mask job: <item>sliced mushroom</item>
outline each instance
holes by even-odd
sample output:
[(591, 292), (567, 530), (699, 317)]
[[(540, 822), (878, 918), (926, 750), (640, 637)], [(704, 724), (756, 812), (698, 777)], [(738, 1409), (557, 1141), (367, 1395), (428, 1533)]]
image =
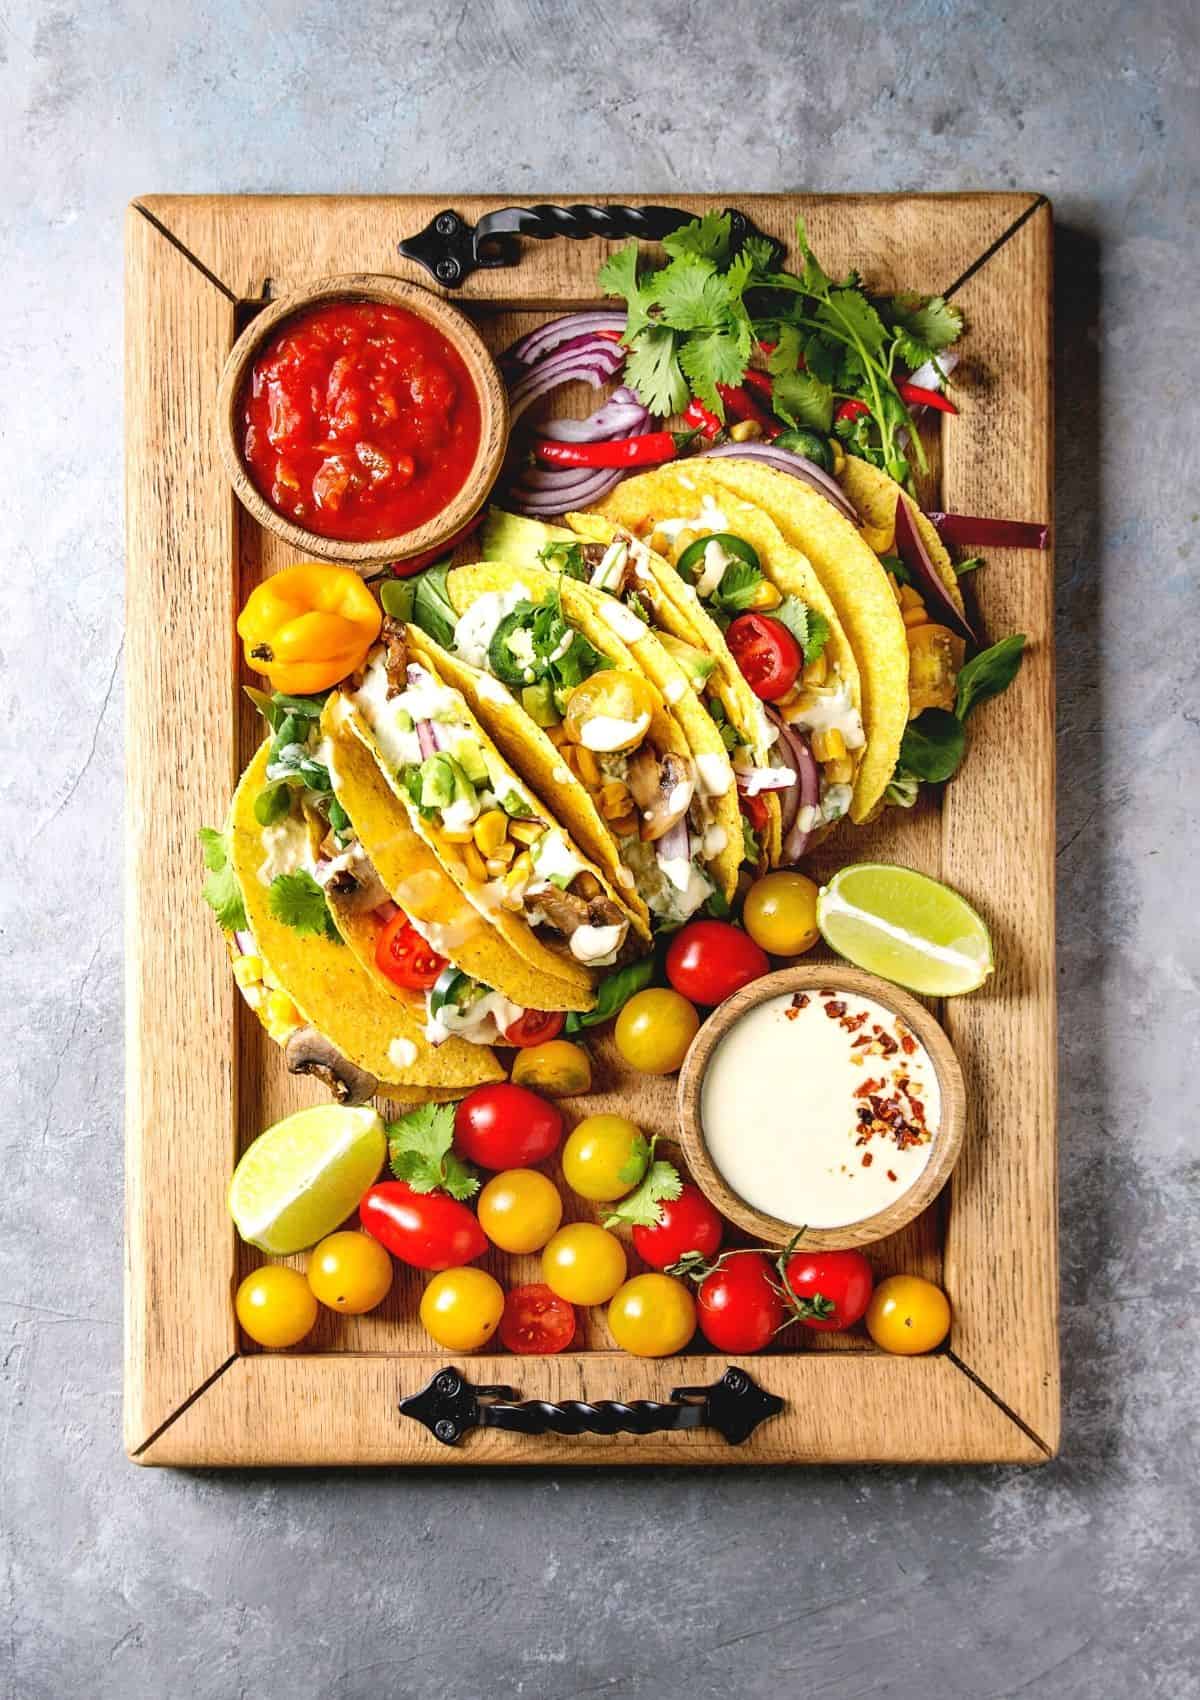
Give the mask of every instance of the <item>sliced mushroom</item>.
[(627, 917), (621, 909), (601, 891), (590, 898), (549, 885), (530, 898), (530, 902), (543, 914), (551, 926), (568, 938), (581, 926), (604, 927), (617, 925), (627, 928)]
[(290, 1073), (315, 1076), (325, 1084), (336, 1101), (343, 1104), (354, 1105), (366, 1103), (375, 1095), (379, 1085), (377, 1078), (345, 1058), (319, 1030), (310, 1025), (300, 1028), (290, 1035), (284, 1046), (284, 1057)]
[(388, 682), (387, 698), (391, 699), (407, 689), (407, 652), (403, 623), (385, 615), (381, 629), (381, 639), (385, 652), (385, 670)]
[(694, 795), (694, 784), (685, 761), (671, 751), (660, 757), (648, 744), (644, 744), (628, 761), (627, 782), (639, 809), (639, 835), (643, 841), (652, 842), (661, 838), (679, 821), (685, 817)]
[(369, 912), (390, 901), (390, 895), (371, 862), (356, 842), (350, 849), (318, 868), (317, 880), (344, 911), (350, 913)]

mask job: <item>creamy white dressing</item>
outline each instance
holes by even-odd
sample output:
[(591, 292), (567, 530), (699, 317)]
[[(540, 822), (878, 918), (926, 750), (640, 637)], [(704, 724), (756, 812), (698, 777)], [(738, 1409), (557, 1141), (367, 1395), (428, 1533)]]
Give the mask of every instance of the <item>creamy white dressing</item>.
[(812, 694), (815, 699), (811, 706), (787, 714), (788, 723), (807, 733), (839, 731), (848, 750), (860, 749), (866, 742), (860, 713), (853, 703), (848, 685), (843, 683), (835, 688), (813, 687)]
[(477, 795), (473, 797), (458, 798), (441, 808), (442, 824), (447, 832), (461, 832), (468, 829), (480, 814), (480, 803)]
[(714, 752), (705, 752), (695, 756), (694, 761), (698, 794), (702, 797), (722, 796), (727, 793), (733, 781), (733, 773), (727, 758)]
[(703, 568), (695, 584), (696, 594), (701, 600), (705, 600), (717, 591), (732, 559), (720, 543), (714, 539), (705, 546), (703, 553)]
[(627, 554), (627, 545), (623, 540), (617, 539), (609, 546), (593, 573), (590, 582), (592, 588), (600, 590), (612, 589), (619, 583)]
[[(752, 797), (764, 791), (786, 789), (796, 782), (796, 774), (794, 770), (785, 766), (750, 768), (735, 764), (735, 770), (741, 782), (739, 787), (744, 795)], [(783, 785), (774, 782), (782, 779)]]
[(799, 831), (806, 833), (811, 831), (819, 818), (819, 811), (816, 805), (802, 805), (798, 810), (795, 824)]
[(633, 746), (646, 734), (650, 724), (650, 715), (644, 711), (633, 720), (607, 715), (597, 715), (588, 719), (581, 728), (580, 739), (584, 746), (595, 752), (606, 753), (617, 751)]
[(564, 785), (570, 780), (571, 776), (570, 770), (562, 765), (556, 765), (552, 770), (552, 778), (555, 784)]
[(426, 1039), (436, 1047), (453, 1036), (478, 1045), (494, 1045), (502, 1042), (502, 1034), (524, 1015), (525, 1009), (494, 990), (488, 990), (462, 1010), (451, 1004), (443, 1005), (435, 1015), (429, 1013), (431, 992), (426, 993), (427, 1020), (424, 1029)]
[[(688, 517), (677, 517), (656, 521), (655, 530), (674, 544), (681, 532), (691, 530), (728, 533), (733, 530), (725, 513), (706, 492), (702, 495), (699, 514)], [(679, 482), (689, 488), (695, 487), (681, 478)]]
[(668, 680), (664, 688), (664, 695), (669, 704), (673, 705), (679, 702), (686, 694), (689, 687), (685, 677), (675, 676)]
[(690, 806), (694, 793), (694, 784), (690, 779), (677, 782), (669, 794), (667, 800), (668, 813), (675, 815), (682, 815)]
[(562, 833), (554, 829), (546, 831), (533, 845), (530, 852), (532, 863), (541, 883), (561, 883), (564, 890), (580, 872), (585, 870), (586, 864), (571, 847)]
[[(898, 1198), (914, 1184), (929, 1161), (940, 1124), (941, 1096), (931, 1057), (912, 1035), (913, 1054), (884, 1055), (853, 1043), (877, 1023), (894, 1042), (900, 1037), (895, 1015), (874, 1000), (845, 993), (813, 992), (805, 1008), (797, 1008), (788, 994), (764, 1001), (737, 1021), (716, 1048), (708, 1064), (701, 1091), (701, 1120), (708, 1153), (730, 1187), (750, 1204), (796, 1226), (833, 1229), (862, 1221)], [(881, 1081), (883, 1095), (896, 1095), (898, 1075), (910, 1079), (905, 1095), (920, 1101), (931, 1140), (901, 1149), (892, 1136), (878, 1131), (866, 1139), (858, 1111), (865, 1106), (864, 1086)], [(853, 1032), (825, 1011), (832, 998), (843, 1004), (849, 1019), (865, 1012), (865, 1022)]]
[(707, 862), (719, 854), (726, 848), (728, 841), (728, 836), (724, 827), (716, 823), (709, 823), (704, 830), (702, 840), (702, 855)]
[(398, 1037), (389, 1043), (387, 1053), (389, 1061), (398, 1069), (405, 1069), (411, 1067), (416, 1060), (418, 1053), (417, 1047), (413, 1040), (406, 1037)]
[(258, 871), (258, 878), (263, 885), (269, 887), (276, 877), (302, 869), (315, 870), (307, 825), (300, 816), (289, 814), (277, 822), (262, 829), (261, 839), (265, 854)]
[(458, 619), (454, 629), (453, 648), (464, 660), (481, 669), (487, 669), (489, 646), (499, 624), (520, 602), (535, 600), (525, 585), (518, 582), (508, 590), (482, 592)]
[(853, 792), (852, 786), (844, 784), (826, 785), (822, 783), (819, 814), (822, 823), (829, 823), (837, 820), (846, 814), (849, 808)]
[(575, 929), (569, 940), (571, 953), (581, 962), (591, 966), (605, 966), (613, 964), (626, 929), (622, 923), (599, 927), (584, 925)]
[(405, 906), (400, 893), (396, 893), (395, 900), (405, 912), (411, 925), (437, 954), (450, 958), (468, 940), (480, 931), (482, 922), (475, 910), (468, 905), (464, 905), (457, 918), (445, 921), (421, 919)]
[(602, 617), (615, 633), (625, 641), (632, 644), (643, 640), (647, 633), (647, 626), (626, 606), (613, 598), (607, 598), (601, 605), (600, 612)]
[(573, 643), (576, 635), (573, 630), (567, 628), (547, 658), (549, 664), (559, 661), (567, 654)]

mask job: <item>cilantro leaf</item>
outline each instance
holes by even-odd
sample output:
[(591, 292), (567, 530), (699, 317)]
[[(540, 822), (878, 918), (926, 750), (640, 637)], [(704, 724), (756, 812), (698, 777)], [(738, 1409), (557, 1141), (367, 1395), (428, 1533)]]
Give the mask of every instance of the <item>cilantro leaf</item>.
[(548, 570), (569, 578), (580, 581), (588, 579), (590, 575), (580, 542), (570, 542), (563, 540), (554, 540), (544, 546), (538, 553), (538, 559)]
[(817, 320), (838, 334), (851, 336), (873, 359), (878, 360), (882, 354), (887, 335), (886, 329), (877, 311), (857, 289), (839, 289), (831, 291), (815, 312)]
[(721, 264), (728, 258), (731, 235), (731, 222), (729, 214), (710, 212), (697, 219), (691, 221), (663, 238), (662, 245), (666, 252), (674, 257), (685, 255), (694, 255)]
[(228, 835), (217, 829), (202, 827), (198, 832), (205, 864), (209, 872), (203, 886), (202, 895), (214, 912), (222, 929), (231, 932), (248, 929), (248, 923), (241, 891), (229, 860)]
[(451, 1104), (423, 1104), (387, 1126), (390, 1167), (395, 1177), (406, 1182), (414, 1191), (424, 1194), (440, 1189), (461, 1202), (478, 1192), (480, 1183), (474, 1171), (451, 1151), (456, 1107)]
[(803, 652), (806, 664), (817, 659), (822, 652), (830, 633), (829, 622), (820, 611), (810, 608), (794, 595), (787, 595), (777, 609), (772, 610), (770, 616), (778, 620), (792, 633)]
[(273, 824), (291, 811), (291, 790), (286, 780), (280, 780), (270, 784), (258, 793), (254, 801), (253, 810), (256, 821), (263, 827)]
[(960, 310), (940, 296), (926, 297), (904, 290), (882, 304), (884, 314), (892, 327), (900, 358), (910, 369), (914, 370), (959, 339), (964, 324)]
[(632, 1186), (638, 1184), (644, 1176), (652, 1155), (652, 1144), (639, 1132), (632, 1140), (628, 1157), (618, 1172), (618, 1179)]
[(681, 370), (678, 357), (678, 338), (675, 332), (665, 325), (649, 325), (639, 333), (633, 342), (625, 371), (625, 382), (635, 390), (651, 413), (662, 416), (684, 411), (689, 399), (688, 383)]
[(1013, 634), (978, 654), (965, 664), (959, 673), (955, 713), (962, 722), (976, 706), (1003, 692), (1014, 679), (1021, 665), (1026, 641), (1025, 634)]
[(804, 647), (804, 651), (806, 663), (813, 662), (821, 655), (830, 634), (830, 624), (826, 617), (817, 610), (808, 609), (808, 640)]
[(678, 360), (694, 393), (723, 418), (723, 406), (716, 385), (738, 385), (744, 375), (747, 352), (743, 338), (732, 330), (711, 330), (695, 332), (680, 346)]
[(661, 310), (661, 322), (679, 330), (711, 328), (722, 324), (730, 306), (731, 296), (730, 285), (711, 263), (692, 254), (684, 253), (655, 275), (653, 283), (654, 300)]
[(722, 575), (719, 585), (708, 600), (712, 608), (733, 613), (743, 611), (751, 605), (764, 576), (760, 570), (738, 556), (732, 556)]
[(678, 1198), (682, 1190), (682, 1181), (678, 1170), (668, 1161), (659, 1159), (651, 1161), (639, 1186), (618, 1204), (604, 1223), (607, 1228), (619, 1223), (654, 1227), (661, 1221), (660, 1203)]
[(597, 281), (606, 294), (622, 297), (627, 305), (627, 322), (623, 340), (629, 346), (634, 338), (650, 323), (648, 308), (650, 304), (647, 292), (638, 277), (639, 245), (635, 238), (612, 254), (599, 270)]
[(795, 370), (777, 375), (774, 380), (772, 392), (772, 407), (774, 412), (794, 427), (806, 427), (826, 434), (832, 429), (833, 407), (833, 391), (831, 385), (810, 372)]
[(291, 872), (278, 875), (272, 880), (268, 893), (268, 908), (272, 917), (304, 936), (323, 935), (336, 942), (340, 939), (328, 908), (324, 891), (307, 869), (297, 869)]

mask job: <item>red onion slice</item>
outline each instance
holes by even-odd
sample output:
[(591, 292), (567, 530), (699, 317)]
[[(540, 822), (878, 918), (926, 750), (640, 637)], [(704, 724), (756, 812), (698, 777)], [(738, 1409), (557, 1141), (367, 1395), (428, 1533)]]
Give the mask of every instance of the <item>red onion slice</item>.
[(597, 340), (584, 347), (570, 349), (554, 356), (526, 374), (511, 388), (509, 396), (510, 422), (514, 422), (534, 402), (560, 385), (570, 381), (583, 381), (596, 388), (616, 375), (624, 363), (625, 353), (618, 345)]
[(512, 344), (505, 352), (501, 359), (532, 365), (564, 342), (586, 332), (593, 335), (599, 332), (624, 333), (627, 321), (626, 313), (612, 310), (592, 310), (570, 314), (540, 325)]
[(791, 821), (784, 831), (780, 861), (784, 866), (796, 863), (806, 850), (813, 828), (808, 822), (807, 811), (818, 807), (820, 792), (819, 769), (806, 740), (797, 730), (782, 720), (778, 714), (768, 711), (779, 726), (781, 738), (792, 757), (797, 775), (797, 802)]
[(690, 860), (691, 852), (687, 819), (685, 815), (673, 823), (656, 845), (656, 857), (660, 864), (665, 860), (681, 859), (686, 862)]
[(954, 604), (941, 577), (929, 556), (905, 499), (898, 495), (896, 508), (895, 533), (897, 551), (914, 579), (916, 588), (923, 594), (928, 609), (940, 616), (942, 623), (971, 642), (975, 642), (975, 635), (970, 625)]
[(927, 515), (945, 542), (952, 547), (1005, 547), (1044, 550), (1049, 547), (1049, 525), (1039, 523), (932, 512)]
[(648, 410), (639, 403), (619, 403), (615, 394), (600, 408), (586, 419), (557, 419), (546, 422), (541, 428), (541, 435), (552, 440), (583, 444), (638, 434), (649, 418)]
[(415, 728), (419, 742), (422, 759), (438, 753), (438, 746), (433, 727), (433, 723), (427, 720), (418, 720), (415, 724)]
[(807, 458), (773, 445), (751, 441), (744, 443), (726, 443), (703, 451), (696, 458), (733, 458), (759, 462), (796, 478), (827, 498), (857, 528), (860, 523), (857, 513), (834, 478)]
[(253, 934), (246, 930), (234, 931), (233, 938), (239, 952), (242, 956), (250, 956), (256, 954), (256, 946)]

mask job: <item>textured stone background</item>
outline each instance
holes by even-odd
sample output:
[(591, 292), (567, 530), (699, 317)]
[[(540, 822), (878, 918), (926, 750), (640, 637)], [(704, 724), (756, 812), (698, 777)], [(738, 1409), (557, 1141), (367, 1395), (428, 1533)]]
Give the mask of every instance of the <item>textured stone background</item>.
[[(441, 1700), (797, 1696), (905, 1700), (1185, 1700), (1199, 1694), (1196, 1598), (1196, 789), (1196, 319), (1199, 15), (1187, 0), (798, 5), (494, 0), (442, 8), (341, 1), (34, 0), (0, 10), (3, 253), (0, 609), (5, 1079), (0, 1223), (1, 1692), (10, 1700), (436, 1696)], [(158, 190), (540, 191), (571, 186), (786, 189), (1016, 187), (1046, 190), (1059, 218), (1059, 710), (1065, 1428), (1063, 1458), (1041, 1471), (823, 1470), (789, 1474), (183, 1476), (133, 1469), (119, 1447), (121, 1150), (121, 215), (131, 195)]]

